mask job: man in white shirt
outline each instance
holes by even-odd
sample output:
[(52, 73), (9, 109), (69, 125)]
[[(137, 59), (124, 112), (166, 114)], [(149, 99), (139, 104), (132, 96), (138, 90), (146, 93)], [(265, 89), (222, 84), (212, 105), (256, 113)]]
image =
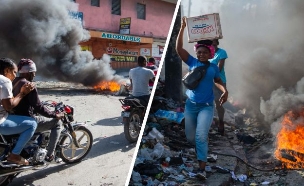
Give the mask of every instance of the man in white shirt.
[(149, 80), (155, 81), (155, 76), (153, 71), (149, 69), (145, 68), (147, 61), (145, 57), (141, 56), (139, 56), (138, 59), (138, 67), (136, 67), (134, 68), (129, 71), (129, 76), (131, 84), (132, 96), (141, 99), (145, 100), (148, 103), (150, 96), (149, 84)]

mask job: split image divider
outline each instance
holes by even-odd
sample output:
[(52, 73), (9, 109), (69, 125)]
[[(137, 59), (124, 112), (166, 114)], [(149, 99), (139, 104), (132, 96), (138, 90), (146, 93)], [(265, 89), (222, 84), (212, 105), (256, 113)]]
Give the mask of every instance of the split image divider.
[(181, 12), (180, 8), (181, 0), (178, 0), (175, 9), (172, 19), (166, 42), (164, 49), (158, 69), (158, 72), (155, 78), (155, 81), (150, 97), (141, 129), (135, 149), (130, 167), (126, 181), (125, 186), (129, 185), (131, 177), (135, 162), (141, 142), (144, 131), (153, 100), (157, 85), (161, 74), (162, 74), (162, 70), (165, 70), (164, 66), (170, 67), (170, 72), (169, 70), (165, 71), (165, 77), (167, 77), (165, 81), (165, 93), (170, 92), (176, 93), (170, 97), (174, 99), (181, 101), (182, 97), (181, 90), (181, 84), (171, 83), (173, 82), (177, 82), (181, 83), (181, 70), (182, 66), (181, 63), (181, 59), (177, 55), (175, 49), (175, 41), (180, 27), (181, 21)]

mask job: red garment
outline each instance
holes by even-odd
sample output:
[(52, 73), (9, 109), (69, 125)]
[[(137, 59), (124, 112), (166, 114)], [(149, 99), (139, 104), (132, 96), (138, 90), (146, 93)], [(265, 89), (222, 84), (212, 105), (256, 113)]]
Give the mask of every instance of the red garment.
[[(155, 76), (157, 75), (158, 70), (157, 66), (150, 62), (149, 62), (146, 67), (147, 68), (153, 71)], [(149, 81), (149, 86), (153, 86), (155, 84), (151, 81)]]
[(146, 67), (146, 68), (151, 69), (154, 73), (155, 77), (157, 75), (158, 67), (152, 63), (150, 62), (149, 62)]

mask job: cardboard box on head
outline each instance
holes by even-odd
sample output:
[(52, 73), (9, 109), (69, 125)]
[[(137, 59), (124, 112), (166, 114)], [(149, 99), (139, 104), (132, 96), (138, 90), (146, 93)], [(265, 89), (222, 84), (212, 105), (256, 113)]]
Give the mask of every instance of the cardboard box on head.
[(214, 14), (210, 14), (202, 15), (194, 17), (190, 17), (186, 19), (187, 25), (188, 38), (188, 42), (190, 43), (202, 40), (206, 40), (221, 39), (223, 38), (222, 33), (219, 15), (218, 13), (212, 13)]

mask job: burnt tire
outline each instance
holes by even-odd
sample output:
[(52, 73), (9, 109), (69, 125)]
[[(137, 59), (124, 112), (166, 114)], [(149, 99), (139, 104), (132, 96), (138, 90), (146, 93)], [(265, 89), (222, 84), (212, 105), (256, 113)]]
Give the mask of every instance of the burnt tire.
[(125, 138), (131, 143), (137, 142), (139, 136), (142, 123), (142, 121), (141, 112), (139, 110), (135, 110), (131, 112), (129, 117), (125, 123), (124, 124), (124, 130)]
[(93, 137), (91, 131), (85, 127), (83, 126), (79, 126), (75, 131), (77, 140), (80, 145), (79, 149), (76, 146), (67, 136), (65, 136), (61, 139), (60, 144), (61, 146), (65, 146), (65, 144), (70, 144), (69, 146), (60, 149), (60, 156), (64, 162), (69, 164), (74, 163), (80, 162), (90, 151), (92, 146), (93, 141)]

